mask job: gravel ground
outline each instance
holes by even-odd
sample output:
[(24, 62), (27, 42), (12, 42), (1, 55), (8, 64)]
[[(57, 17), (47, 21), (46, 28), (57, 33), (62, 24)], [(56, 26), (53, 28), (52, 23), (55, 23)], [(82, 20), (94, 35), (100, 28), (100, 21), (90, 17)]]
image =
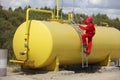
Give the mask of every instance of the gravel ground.
[(7, 74), (7, 76), (5, 77), (0, 77), (0, 80), (120, 80), (120, 68), (116, 67), (103, 67), (100, 69), (96, 71), (91, 70), (87, 71), (89, 70), (78, 71), (76, 72), (75, 70), (69, 71), (71, 70), (62, 70), (58, 72), (48, 71), (49, 72), (43, 71), (34, 71), (26, 73), (20, 71), (18, 68), (14, 68), (8, 67)]

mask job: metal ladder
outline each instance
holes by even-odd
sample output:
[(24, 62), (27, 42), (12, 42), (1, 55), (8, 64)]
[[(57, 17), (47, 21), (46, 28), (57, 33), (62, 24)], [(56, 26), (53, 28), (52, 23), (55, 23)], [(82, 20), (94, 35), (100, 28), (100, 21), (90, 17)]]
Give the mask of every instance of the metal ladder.
[[(88, 67), (88, 56), (86, 56), (85, 52), (84, 54), (84, 49), (82, 45), (84, 44), (81, 42), (82, 46), (81, 44), (82, 48), (82, 54), (81, 52), (82, 58), (82, 68), (87, 67)], [(75, 25), (77, 24), (72, 20), (69, 21), (72, 26), (78, 33), (78, 34), (83, 34), (83, 31), (77, 26), (79, 25)], [(82, 36), (80, 35), (79, 36), (82, 42)], [(86, 63), (83, 62), (86, 61)], [(85, 66), (85, 64), (86, 64), (86, 65)]]

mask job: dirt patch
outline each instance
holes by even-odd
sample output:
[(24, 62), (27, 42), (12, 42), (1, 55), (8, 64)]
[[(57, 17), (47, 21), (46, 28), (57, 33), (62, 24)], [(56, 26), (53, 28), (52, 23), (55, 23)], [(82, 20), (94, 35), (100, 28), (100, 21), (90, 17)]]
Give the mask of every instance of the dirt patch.
[(94, 69), (95, 68), (90, 68), (89, 70), (89, 68), (85, 70), (85, 69), (81, 71), (77, 70), (79, 71), (73, 70), (62, 70), (58, 72), (50, 71), (43, 71), (33, 70), (28, 73), (27, 73), (20, 71), (20, 70), (19, 66), (17, 70), (17, 68), (9, 67), (8, 68), (7, 76), (5, 77), (0, 77), (0, 80), (120, 80), (120, 68), (118, 67), (102, 67), (98, 70), (96, 72), (90, 69)]

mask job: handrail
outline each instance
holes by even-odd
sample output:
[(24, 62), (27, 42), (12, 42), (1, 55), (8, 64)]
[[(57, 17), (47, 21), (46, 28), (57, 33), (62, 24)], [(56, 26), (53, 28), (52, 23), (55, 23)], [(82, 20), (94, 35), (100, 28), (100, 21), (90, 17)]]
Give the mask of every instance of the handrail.
[(47, 13), (51, 14), (51, 18), (54, 19), (54, 15), (53, 11), (47, 10), (42, 10), (30, 8), (28, 8), (26, 12), (26, 25), (25, 38), (25, 44), (24, 42), (25, 51), (24, 51), (27, 55), (27, 57), (26, 61), (28, 59), (28, 55), (29, 45), (28, 46), (29, 42), (29, 22), (28, 24), (29, 18), (29, 12), (31, 11), (38, 12)]
[(52, 20), (54, 18), (54, 14), (53, 11), (47, 10), (42, 10), (30, 8), (28, 8), (26, 14), (26, 34), (28, 34), (28, 26), (29, 14), (30, 11), (39, 12), (52, 14), (51, 15)]

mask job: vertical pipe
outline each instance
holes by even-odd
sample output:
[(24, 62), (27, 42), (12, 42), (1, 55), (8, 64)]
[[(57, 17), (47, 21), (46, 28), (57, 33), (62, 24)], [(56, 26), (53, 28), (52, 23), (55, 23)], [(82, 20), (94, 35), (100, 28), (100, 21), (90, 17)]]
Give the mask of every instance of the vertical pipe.
[(55, 3), (54, 8), (54, 20), (55, 18), (56, 13), (55, 15), (56, 12), (56, 0), (54, 0), (54, 5)]
[(76, 0), (73, 0), (73, 13), (74, 13), (75, 1)]
[(62, 0), (61, 5), (62, 3), (61, 8), (61, 19), (63, 19), (62, 13), (63, 7), (63, 0)]
[(6, 76), (7, 72), (7, 49), (0, 49), (0, 77), (5, 76)]
[(28, 35), (28, 26), (29, 14), (30, 8), (28, 8), (26, 12), (26, 30), (25, 35)]
[(59, 0), (56, 1), (57, 12), (57, 16), (56, 17), (58, 21), (59, 18)]
[(29, 28), (28, 30), (29, 26), (28, 28), (29, 21), (28, 23), (29, 18), (29, 14), (30, 8), (28, 8), (26, 12), (26, 26), (25, 39), (24, 47), (25, 47), (24, 53), (27, 54), (26, 59), (27, 61), (28, 57), (28, 47), (29, 45), (28, 46), (29, 40), (28, 42), (29, 38)]
[(75, 0), (73, 0), (73, 13), (72, 11), (73, 15), (73, 20), (75, 20), (75, 15), (74, 11), (75, 5)]

